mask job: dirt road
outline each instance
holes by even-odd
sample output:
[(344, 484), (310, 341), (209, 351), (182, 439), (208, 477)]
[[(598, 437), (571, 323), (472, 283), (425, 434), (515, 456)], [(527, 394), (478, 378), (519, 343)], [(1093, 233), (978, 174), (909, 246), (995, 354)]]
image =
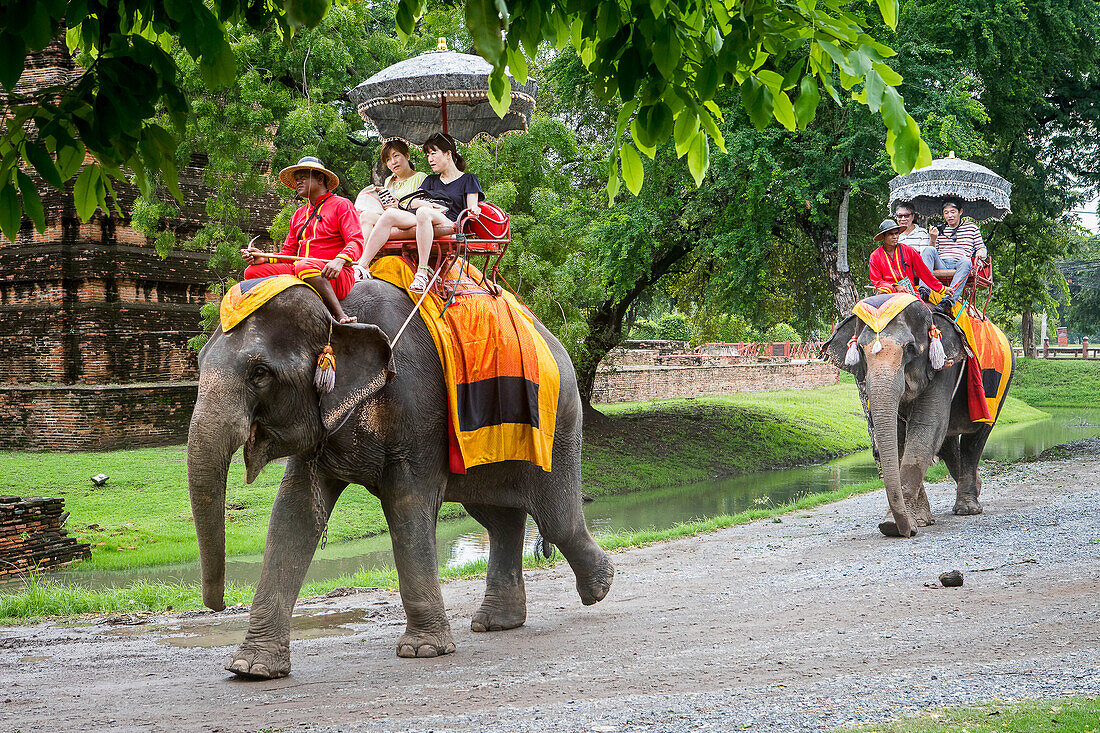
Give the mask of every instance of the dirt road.
[[(700, 537), (618, 553), (616, 582), (607, 600), (590, 608), (580, 606), (567, 566), (527, 573), (528, 624), (514, 631), (474, 635), (467, 626), (483, 589), (482, 581), (452, 582), (443, 588), (459, 651), (428, 661), (397, 659), (393, 648), (404, 622), (397, 595), (375, 591), (303, 602), (297, 611), (300, 639), (292, 643), (293, 675), (266, 683), (237, 681), (221, 669), (232, 647), (243, 635), (243, 613), (156, 617), (142, 624), (46, 625), (0, 630), (0, 729), (28, 731), (487, 730), (516, 731), (814, 730), (881, 719), (917, 709), (985, 700), (1100, 692), (1100, 439), (1078, 444), (1068, 458), (1018, 464), (986, 476), (981, 517), (952, 517), (953, 487), (932, 484), (928, 490), (938, 522), (912, 541), (882, 538), (876, 527), (886, 503), (882, 492)], [(963, 588), (939, 588), (936, 577), (950, 568), (965, 572)]]

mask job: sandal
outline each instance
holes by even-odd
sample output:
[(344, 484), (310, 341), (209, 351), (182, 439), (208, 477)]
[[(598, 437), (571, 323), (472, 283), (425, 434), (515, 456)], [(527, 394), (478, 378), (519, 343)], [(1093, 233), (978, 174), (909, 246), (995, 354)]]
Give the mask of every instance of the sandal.
[(417, 271), (412, 282), (409, 286), (409, 290), (413, 292), (424, 292), (428, 287), (432, 272), (431, 268), (424, 266), (420, 266)]

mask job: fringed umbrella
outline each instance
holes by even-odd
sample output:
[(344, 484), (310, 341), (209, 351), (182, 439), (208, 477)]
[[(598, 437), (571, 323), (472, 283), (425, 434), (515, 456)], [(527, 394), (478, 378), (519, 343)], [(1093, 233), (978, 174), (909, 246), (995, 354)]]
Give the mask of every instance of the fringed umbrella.
[(956, 198), (963, 202), (963, 215), (980, 222), (990, 220), (1001, 221), (1010, 210), (1011, 183), (984, 166), (955, 157), (953, 152), (946, 158), (935, 159), (929, 166), (912, 171), (909, 175), (896, 177), (890, 181), (890, 210), (894, 213), (899, 204), (908, 204), (918, 214), (924, 216), (937, 216), (941, 214), (943, 202), (947, 199)]
[(509, 132), (525, 132), (535, 109), (536, 83), (519, 84), (511, 77), (511, 106), (502, 120), (489, 104), (489, 76), (493, 68), (482, 57), (447, 50), (444, 39), (440, 39), (439, 49), (391, 65), (352, 89), (348, 95), (365, 122), (376, 130), (383, 141), (400, 139), (413, 146), (421, 146), (432, 134), (443, 131), (465, 144), (480, 136), (496, 139)]

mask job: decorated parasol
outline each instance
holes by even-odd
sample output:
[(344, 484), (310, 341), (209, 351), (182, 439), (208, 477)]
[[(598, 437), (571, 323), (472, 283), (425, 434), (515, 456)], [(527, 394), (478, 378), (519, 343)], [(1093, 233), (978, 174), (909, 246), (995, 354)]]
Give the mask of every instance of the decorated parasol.
[(951, 198), (960, 199), (963, 203), (963, 215), (980, 222), (990, 220), (1000, 221), (1010, 210), (1011, 183), (984, 166), (955, 157), (953, 152), (946, 158), (935, 159), (929, 166), (912, 171), (909, 175), (896, 177), (890, 181), (890, 211), (895, 212), (898, 204), (908, 203), (916, 213), (925, 216), (937, 216), (941, 214), (944, 200)]
[(433, 134), (442, 131), (466, 144), (481, 135), (495, 140), (508, 132), (526, 132), (535, 105), (537, 86), (533, 81), (521, 85), (511, 77), (511, 105), (504, 117), (499, 117), (489, 102), (489, 77), (493, 67), (479, 56), (447, 50), (444, 39), (440, 39), (439, 48), (389, 66), (352, 89), (348, 95), (365, 122), (376, 130), (384, 141), (400, 139), (411, 145), (420, 146)]

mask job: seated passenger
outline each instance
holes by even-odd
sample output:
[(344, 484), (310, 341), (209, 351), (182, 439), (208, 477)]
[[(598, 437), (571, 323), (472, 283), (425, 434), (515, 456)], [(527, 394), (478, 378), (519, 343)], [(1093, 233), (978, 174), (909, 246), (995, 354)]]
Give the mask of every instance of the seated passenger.
[(944, 299), (942, 307), (948, 311), (961, 295), (972, 267), (972, 259), (984, 260), (987, 256), (987, 251), (979, 229), (971, 220), (962, 221), (962, 203), (955, 199), (949, 199), (943, 203), (943, 213), (945, 224), (930, 229), (930, 243), (921, 253), (925, 264), (931, 269), (955, 270), (955, 274), (950, 285), (950, 291)]
[(929, 243), (929, 231), (916, 223), (915, 213), (910, 204), (906, 203), (899, 203), (895, 208), (895, 218), (899, 225), (905, 227), (899, 235), (899, 243), (910, 246), (921, 252)]
[(248, 265), (244, 272), (245, 280), (283, 274), (292, 274), (305, 281), (317, 292), (334, 317), (341, 323), (355, 322), (357, 318), (345, 314), (339, 301), (346, 297), (354, 283), (353, 264), (362, 253), (363, 237), (356, 209), (350, 201), (331, 192), (339, 183), (339, 179), (316, 158), (307, 156), (300, 159), (296, 165), (283, 169), (279, 176), (281, 183), (296, 190), (307, 203), (298, 209), (291, 219), (287, 238), (279, 254), (302, 257), (294, 262), (271, 260), (262, 250), (252, 247), (239, 251)]
[(427, 174), (415, 170), (407, 144), (401, 140), (391, 140), (383, 145), (380, 156), (380, 162), (392, 172), (386, 179), (383, 185), (393, 200), (383, 204), (380, 189), (373, 184), (369, 184), (361, 190), (354, 204), (360, 213), (360, 222), (365, 236), (369, 234), (378, 219), (386, 208), (392, 208), (401, 198), (418, 190)]
[(454, 223), (463, 209), (469, 209), (475, 217), (480, 213), (478, 203), (485, 198), (479, 182), (474, 174), (465, 172), (465, 161), (457, 149), (454, 139), (443, 133), (437, 133), (428, 139), (423, 146), (429, 164), (435, 173), (426, 177), (420, 189), (449, 202), (446, 206), (415, 197), (410, 204), (411, 212), (396, 208), (384, 210), (370, 234), (360, 264), (365, 268), (389, 238), (392, 227), (406, 230), (415, 229), (418, 257), (418, 268), (410, 287), (413, 292), (422, 292), (428, 287), (432, 272), (428, 265), (432, 241), (436, 237), (455, 233)]
[(869, 260), (870, 281), (879, 293), (906, 292), (917, 296), (917, 288), (943, 294), (945, 290), (924, 262), (916, 249), (898, 242), (899, 234), (904, 229), (892, 220), (887, 219), (880, 223), (879, 232), (873, 239), (882, 242), (882, 246), (873, 251)]

